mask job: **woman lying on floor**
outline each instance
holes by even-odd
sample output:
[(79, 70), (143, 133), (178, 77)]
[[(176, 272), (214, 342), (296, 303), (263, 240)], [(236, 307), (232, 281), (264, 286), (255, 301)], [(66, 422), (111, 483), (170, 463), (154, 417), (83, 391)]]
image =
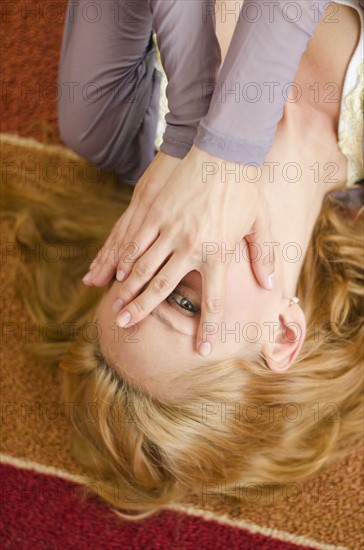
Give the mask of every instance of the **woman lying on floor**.
[[(362, 207), (351, 202), (363, 176), (360, 126), (363, 90), (363, 70), (360, 64), (362, 12), (341, 5), (337, 25), (319, 23), (294, 79), (304, 92), (314, 83), (336, 82), (343, 93), (346, 107), (340, 111), (340, 103), (315, 102), (310, 92), (299, 101), (287, 103), (266, 161), (281, 167), (294, 162), (301, 170), (299, 181), (286, 181), (278, 170), (263, 183), (268, 205), (276, 259), (276, 286), (269, 293), (258, 284), (244, 250), (232, 258), (227, 284), (225, 323), (220, 325), (213, 357), (197, 356), (194, 345), (201, 301), (201, 279), (197, 270), (187, 274), (165, 301), (141, 322), (126, 329), (118, 327), (112, 307), (121, 283), (114, 278), (105, 288), (83, 288), (79, 279), (88, 262), (83, 251), (89, 242), (101, 246), (131, 194), (127, 186), (82, 188), (82, 209), (79, 189), (70, 185), (45, 192), (5, 189), (9, 212), (16, 209), (15, 239), (21, 248), (33, 247), (35, 243), (78, 243), (80, 252), (62, 263), (19, 264), (18, 285), (32, 317), (42, 323), (59, 322), (65, 329), (56, 342), (50, 338), (32, 351), (47, 360), (61, 365), (63, 378), (62, 401), (78, 405), (64, 408), (73, 426), (72, 453), (97, 482), (98, 493), (120, 510), (139, 513), (133, 518), (143, 517), (191, 493), (200, 494), (205, 486), (218, 485), (228, 492), (253, 482), (263, 498), (274, 487), (307, 479), (346, 455), (362, 436), (363, 392), (362, 357), (363, 320)], [(76, 341), (65, 334), (67, 322), (97, 330), (81, 330)]]

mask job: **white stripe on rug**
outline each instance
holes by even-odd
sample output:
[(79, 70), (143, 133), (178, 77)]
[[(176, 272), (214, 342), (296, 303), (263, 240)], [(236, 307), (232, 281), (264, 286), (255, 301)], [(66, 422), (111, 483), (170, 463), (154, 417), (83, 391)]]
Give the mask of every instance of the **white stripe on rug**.
[(87, 160), (78, 155), (70, 149), (64, 145), (60, 144), (49, 144), (37, 141), (33, 138), (23, 137), (16, 134), (0, 133), (0, 142), (22, 147), (27, 148), (40, 150), (47, 151), (51, 154), (57, 154), (65, 156), (69, 158), (82, 160), (86, 161)]
[[(319, 542), (309, 537), (294, 534), (280, 530), (257, 525), (248, 521), (239, 519), (232, 519), (225, 515), (219, 515), (209, 511), (193, 507), (178, 504), (164, 507), (172, 511), (184, 513), (193, 516), (202, 518), (208, 521), (215, 521), (221, 524), (246, 530), (252, 534), (259, 534), (277, 539), (285, 542), (289, 542), (298, 545), (305, 545), (320, 550), (350, 550), (350, 547), (338, 546)], [(90, 480), (85, 477), (73, 474), (61, 469), (41, 464), (30, 460), (13, 457), (0, 452), (0, 463), (11, 465), (21, 469), (31, 470), (41, 474), (54, 476), (69, 481), (80, 484), (87, 484)]]

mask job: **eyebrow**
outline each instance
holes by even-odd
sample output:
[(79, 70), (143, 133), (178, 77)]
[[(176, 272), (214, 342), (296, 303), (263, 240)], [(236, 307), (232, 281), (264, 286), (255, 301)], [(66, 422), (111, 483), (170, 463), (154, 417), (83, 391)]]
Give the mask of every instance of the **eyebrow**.
[(156, 308), (150, 312), (150, 316), (151, 315), (156, 318), (163, 324), (168, 328), (173, 331), (188, 337), (191, 338), (191, 335), (182, 331), (179, 329), (173, 324), (170, 321), (158, 308)]

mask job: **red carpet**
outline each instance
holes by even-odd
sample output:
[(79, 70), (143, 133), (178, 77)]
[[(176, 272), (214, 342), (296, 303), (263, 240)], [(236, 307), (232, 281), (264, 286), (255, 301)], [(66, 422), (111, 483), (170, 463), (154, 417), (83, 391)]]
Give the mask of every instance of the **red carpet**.
[(79, 550), (92, 548), (113, 549), (136, 549), (163, 550), (172, 549), (187, 550), (220, 548), (225, 549), (296, 550), (313, 548), (308, 546), (300, 546), (241, 530), (186, 514), (169, 511), (162, 511), (153, 518), (148, 518), (136, 523), (131, 523), (120, 520), (93, 496), (83, 501), (81, 487), (63, 479), (16, 468), (8, 465), (1, 465), (3, 502), (2, 532), (0, 541), (2, 548), (35, 548), (39, 550), (74, 548)]

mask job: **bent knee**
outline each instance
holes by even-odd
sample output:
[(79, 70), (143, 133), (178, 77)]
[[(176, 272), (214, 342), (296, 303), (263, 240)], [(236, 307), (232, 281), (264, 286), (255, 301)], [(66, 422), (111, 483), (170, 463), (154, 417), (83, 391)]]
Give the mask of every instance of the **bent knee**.
[(66, 105), (59, 102), (58, 109), (58, 126), (60, 135), (65, 145), (77, 154), (92, 162), (96, 163), (101, 160), (99, 155), (100, 149), (100, 140), (98, 139), (97, 132), (90, 131), (92, 120), (87, 121), (83, 105)]

